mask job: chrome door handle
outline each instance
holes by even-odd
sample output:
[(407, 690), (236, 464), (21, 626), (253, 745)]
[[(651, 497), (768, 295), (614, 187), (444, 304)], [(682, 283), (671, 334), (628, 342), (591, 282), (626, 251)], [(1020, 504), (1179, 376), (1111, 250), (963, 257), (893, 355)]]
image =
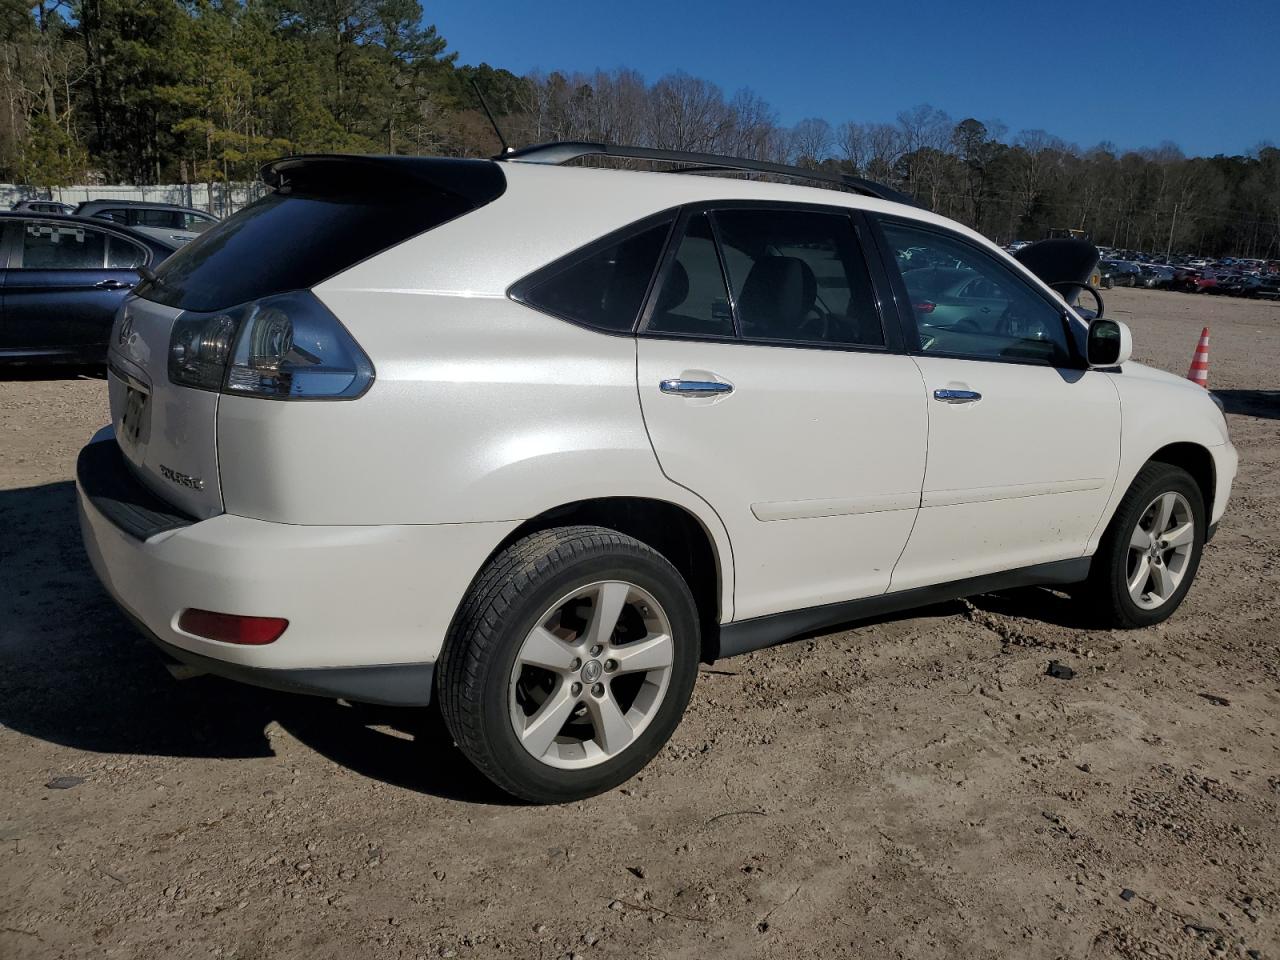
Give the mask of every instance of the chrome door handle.
[(946, 403), (955, 404), (971, 403), (981, 400), (982, 396), (979, 392), (968, 390), (942, 389), (935, 389), (933, 395), (936, 400)]
[(94, 284), (95, 288), (107, 290), (118, 290), (131, 288), (133, 284), (116, 279), (105, 279)]
[(733, 385), (727, 382), (674, 379), (667, 379), (660, 382), (659, 386), (662, 393), (690, 398), (724, 395), (731, 393), (734, 389)]

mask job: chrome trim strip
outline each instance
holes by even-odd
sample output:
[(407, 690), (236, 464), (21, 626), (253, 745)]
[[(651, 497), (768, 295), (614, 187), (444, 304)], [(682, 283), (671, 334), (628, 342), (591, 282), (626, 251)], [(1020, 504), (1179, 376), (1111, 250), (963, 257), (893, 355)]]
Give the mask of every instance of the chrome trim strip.
[(924, 491), (921, 502), (922, 508), (949, 506), (972, 503), (1082, 492), (1097, 490), (1110, 482), (1107, 478), (1085, 478), (1071, 480), (931, 491)]
[(916, 491), (854, 498), (839, 498), (761, 502), (750, 505), (753, 515), (760, 521), (807, 519), (915, 509), (920, 506), (920, 494)]

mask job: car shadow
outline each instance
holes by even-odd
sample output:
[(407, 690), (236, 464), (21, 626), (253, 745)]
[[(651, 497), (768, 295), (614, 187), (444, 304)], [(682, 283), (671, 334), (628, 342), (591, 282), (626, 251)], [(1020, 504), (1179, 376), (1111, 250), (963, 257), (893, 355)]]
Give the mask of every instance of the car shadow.
[(106, 366), (102, 364), (44, 364), (0, 363), (0, 381), (23, 382), (84, 379), (89, 380), (105, 380), (107, 371)]
[(1228, 414), (1237, 414), (1266, 419), (1280, 419), (1280, 390), (1214, 390), (1212, 394), (1221, 400)]
[(0, 725), (28, 736), (90, 752), (237, 759), (274, 756), (267, 728), (273, 722), (316, 752), (364, 776), (421, 793), (474, 803), (505, 804), (513, 802), (477, 772), (456, 748), (436, 710), (384, 708), (264, 690), (212, 677), (175, 680), (161, 655), (119, 612), (95, 578), (80, 541), (73, 483), (68, 481), (0, 492), (0, 653)]

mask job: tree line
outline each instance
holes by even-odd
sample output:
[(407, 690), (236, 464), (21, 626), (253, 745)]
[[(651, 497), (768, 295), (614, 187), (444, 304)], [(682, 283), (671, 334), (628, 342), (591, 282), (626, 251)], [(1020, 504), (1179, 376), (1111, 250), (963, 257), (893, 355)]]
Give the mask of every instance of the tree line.
[(1085, 149), (1040, 130), (1010, 131), (996, 121), (954, 117), (927, 105), (904, 111), (890, 122), (806, 120), (782, 126), (770, 105), (748, 89), (729, 95), (707, 80), (679, 72), (651, 82), (632, 70), (516, 75), (499, 67), (460, 65), (435, 27), (426, 24), (417, 0), (0, 0), (0, 180), (49, 187), (83, 182), (213, 183), (250, 180), (264, 161), (287, 153), (354, 152), (479, 156), (495, 154), (499, 146), (472, 89), (478, 82), (509, 140), (518, 144), (557, 139), (596, 140), (745, 156), (877, 179), (909, 193), (925, 206), (1000, 240), (1041, 238), (1051, 228), (1083, 229), (1101, 245), (1280, 259), (1280, 149), (1264, 144), (1246, 156), (1186, 157), (1174, 143), (1127, 151), (1106, 142)]

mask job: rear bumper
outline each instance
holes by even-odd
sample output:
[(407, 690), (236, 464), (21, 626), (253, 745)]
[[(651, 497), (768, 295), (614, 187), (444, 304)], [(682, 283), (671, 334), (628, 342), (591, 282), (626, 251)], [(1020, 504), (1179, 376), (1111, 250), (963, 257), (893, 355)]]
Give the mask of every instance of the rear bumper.
[[(432, 672), (451, 619), (477, 570), (516, 522), (433, 525), (318, 526), (280, 524), (223, 514), (200, 522), (169, 513), (128, 486), (141, 487), (118, 454), (111, 458), (114, 439), (106, 432), (83, 454), (76, 470), (81, 534), (95, 572), (119, 607), (171, 656), (205, 671), (264, 686), (381, 703), (424, 704), (430, 701)], [(192, 607), (220, 612), (286, 618), (290, 625), (276, 641), (261, 647), (224, 643), (188, 634), (177, 627), (180, 613)], [(105, 480), (101, 470), (122, 471)]]
[(300, 668), (263, 668), (228, 662), (199, 654), (165, 642), (125, 610), (140, 631), (169, 658), (205, 673), (268, 689), (395, 706), (424, 706), (429, 705), (433, 689), (434, 664), (429, 662), (342, 667)]

